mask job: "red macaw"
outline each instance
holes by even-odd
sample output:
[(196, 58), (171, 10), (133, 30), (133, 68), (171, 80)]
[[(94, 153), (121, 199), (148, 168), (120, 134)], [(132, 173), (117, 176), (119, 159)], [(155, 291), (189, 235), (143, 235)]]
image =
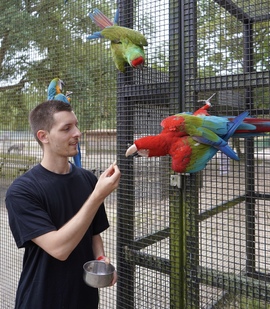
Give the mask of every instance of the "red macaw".
[(136, 152), (141, 156), (152, 157), (156, 157), (168, 155), (172, 156), (172, 168), (175, 172), (184, 173), (193, 173), (202, 170), (213, 156), (220, 150), (230, 157), (235, 160), (240, 160), (236, 154), (227, 143), (230, 137), (243, 136), (257, 136), (264, 132), (270, 132), (270, 120), (263, 119), (247, 118), (249, 112), (244, 112), (236, 117), (224, 117), (210, 116), (207, 111), (210, 105), (208, 101), (206, 104), (192, 115), (183, 113), (167, 117), (161, 123), (163, 129), (161, 133), (154, 136), (148, 136), (137, 139), (131, 147), (126, 151), (126, 157)]

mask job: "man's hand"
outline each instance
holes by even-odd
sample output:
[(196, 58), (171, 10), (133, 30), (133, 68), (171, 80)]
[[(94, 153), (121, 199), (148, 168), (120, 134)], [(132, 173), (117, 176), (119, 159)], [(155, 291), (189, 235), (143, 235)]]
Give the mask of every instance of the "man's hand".
[[(118, 275), (116, 269), (113, 274), (113, 278), (111, 282), (110, 286), (112, 286), (116, 283), (118, 279)], [(108, 257), (104, 256), (100, 256), (96, 259), (99, 260), (103, 261), (107, 264), (110, 264), (110, 259)]]
[(94, 192), (97, 193), (105, 199), (106, 197), (118, 187), (120, 179), (121, 174), (119, 169), (115, 162), (109, 166), (100, 176), (96, 185), (95, 188)]

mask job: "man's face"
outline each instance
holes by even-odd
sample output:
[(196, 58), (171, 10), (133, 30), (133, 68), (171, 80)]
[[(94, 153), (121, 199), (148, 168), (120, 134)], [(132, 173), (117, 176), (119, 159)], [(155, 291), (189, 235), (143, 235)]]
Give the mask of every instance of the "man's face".
[(56, 155), (64, 157), (72, 157), (78, 153), (78, 143), (81, 133), (77, 126), (78, 124), (77, 118), (73, 112), (62, 111), (54, 114), (54, 123), (50, 131), (47, 136), (48, 138), (47, 148), (54, 156)]

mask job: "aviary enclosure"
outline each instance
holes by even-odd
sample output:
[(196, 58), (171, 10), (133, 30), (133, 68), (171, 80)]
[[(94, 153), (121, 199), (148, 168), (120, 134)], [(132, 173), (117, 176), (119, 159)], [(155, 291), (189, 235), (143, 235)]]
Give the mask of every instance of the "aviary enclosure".
[[(107, 254), (118, 270), (119, 280), (116, 286), (100, 290), (100, 308), (134, 309), (173, 308), (270, 308), (270, 140), (268, 134), (256, 137), (230, 139), (229, 144), (238, 154), (240, 161), (231, 160), (219, 152), (214, 156), (205, 169), (196, 173), (177, 173), (172, 170), (170, 156), (147, 158), (137, 156), (125, 157), (126, 150), (137, 138), (160, 133), (162, 119), (179, 112), (193, 112), (204, 105), (202, 101), (212, 96), (210, 114), (220, 116), (236, 116), (245, 111), (255, 118), (269, 118), (270, 74), (270, 0), (156, 0), (120, 1), (65, 0), (30, 1), (9, 0), (0, 2), (0, 107), (0, 173), (1, 194), (0, 215), (0, 309), (12, 308), (22, 262), (23, 250), (18, 250), (9, 230), (4, 198), (6, 190), (12, 181), (41, 160), (41, 151), (31, 135), (27, 119), (29, 111), (47, 98), (47, 88), (52, 78), (59, 77), (65, 82), (64, 91), (72, 91), (71, 99), (82, 133), (81, 144), (83, 167), (92, 170), (97, 176), (116, 159), (122, 173), (120, 187), (105, 203), (111, 227), (103, 235)], [(146, 37), (148, 44), (145, 48), (145, 63), (142, 69), (134, 69), (127, 65), (125, 73), (119, 72), (112, 59), (109, 41), (105, 39), (87, 40), (87, 36), (99, 30), (87, 15), (97, 7), (112, 20), (118, 7), (120, 25), (137, 30)]]

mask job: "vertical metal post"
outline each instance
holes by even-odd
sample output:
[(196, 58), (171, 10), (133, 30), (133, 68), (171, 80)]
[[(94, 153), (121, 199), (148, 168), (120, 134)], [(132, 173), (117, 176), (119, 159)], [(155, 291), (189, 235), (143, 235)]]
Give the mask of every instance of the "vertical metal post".
[[(179, 175), (181, 187), (171, 187), (170, 192), (170, 255), (171, 273), (170, 280), (171, 286), (170, 290), (171, 308), (176, 309), (190, 308), (194, 309), (199, 308), (199, 286), (196, 278), (197, 272), (199, 253), (199, 243), (197, 218), (198, 212), (198, 198), (197, 175), (183, 176), (185, 175)], [(170, 0), (170, 7), (170, 26), (170, 100), (172, 112), (180, 112), (186, 110), (187, 104), (194, 108), (196, 94), (194, 94), (190, 80), (194, 81), (197, 73), (196, 66), (197, 57), (196, 12), (197, 0)]]
[[(135, 205), (134, 198), (134, 183), (133, 158), (128, 159), (123, 156), (127, 148), (127, 141), (133, 140), (133, 116), (128, 106), (129, 100), (121, 95), (124, 95), (119, 88), (118, 104), (117, 113), (118, 113), (117, 130), (117, 142), (118, 164), (122, 174), (120, 184), (117, 193), (117, 267), (118, 273), (117, 296), (117, 308), (134, 308), (134, 277), (135, 265), (126, 259), (125, 254), (125, 247), (133, 248), (131, 246), (134, 240), (134, 209)], [(124, 84), (120, 76), (119, 83)]]
[(171, 187), (170, 194), (170, 266), (171, 264), (170, 272), (170, 309), (177, 309), (186, 308), (186, 257), (187, 253), (186, 248), (186, 227), (185, 229), (186, 219), (184, 197), (185, 188), (182, 186), (181, 188), (175, 187)]
[[(254, 142), (253, 138), (248, 138), (245, 142), (246, 164), (246, 231), (246, 271), (248, 275), (252, 276), (255, 272), (255, 206), (255, 188), (254, 177), (255, 173), (254, 158)], [(251, 73), (254, 69), (253, 59), (254, 55), (253, 46), (253, 22), (248, 19), (246, 19), (243, 26), (244, 28), (244, 73)], [(252, 112), (253, 106), (253, 90), (250, 86), (245, 89), (245, 98), (246, 108)]]
[[(183, 204), (183, 187), (179, 189), (179, 186), (171, 186), (169, 195), (170, 205), (170, 280), (170, 308), (175, 309), (186, 308), (186, 299), (185, 295), (186, 287), (186, 248), (185, 217), (185, 207)], [(183, 14), (184, 0), (170, 0), (169, 20), (171, 21), (169, 25), (169, 41), (170, 45), (169, 49), (170, 81), (170, 107), (171, 113), (176, 113), (183, 110), (185, 94), (184, 91), (184, 29)], [(179, 174), (179, 179), (183, 178)]]
[[(117, 295), (117, 309), (125, 308), (134, 309), (134, 291), (135, 269), (134, 263), (125, 258), (125, 248), (134, 249), (131, 247), (134, 240), (134, 210), (135, 206), (134, 195), (134, 182), (133, 159), (132, 157), (128, 159), (124, 156), (128, 143), (133, 141), (134, 133), (134, 123), (133, 107), (127, 94), (125, 88), (126, 84), (131, 84), (133, 77), (131, 68), (127, 67), (125, 74), (118, 72), (117, 89), (117, 161), (122, 174), (120, 184), (117, 193), (117, 268), (118, 272)], [(133, 29), (133, 1), (124, 1), (120, 0), (118, 7), (120, 12), (120, 24)], [(123, 21), (121, 16), (125, 16)]]

